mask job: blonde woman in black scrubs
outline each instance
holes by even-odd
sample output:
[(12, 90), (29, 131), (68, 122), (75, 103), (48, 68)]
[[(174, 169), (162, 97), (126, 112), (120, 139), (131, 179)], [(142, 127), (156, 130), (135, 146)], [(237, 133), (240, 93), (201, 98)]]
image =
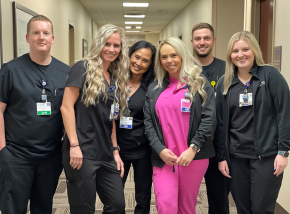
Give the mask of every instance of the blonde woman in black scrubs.
[(124, 170), (122, 161), (120, 157), (116, 137), (116, 128), (114, 119), (118, 116), (119, 106), (124, 107), (127, 94), (126, 86), (129, 76), (127, 72), (129, 61), (127, 48), (123, 29), (113, 25), (109, 24), (101, 27), (97, 32), (92, 44), (90, 52), (83, 60), (76, 63), (72, 68), (67, 81), (61, 110), (67, 135), (65, 136), (63, 148), (63, 163), (67, 179), (67, 190), (71, 214), (95, 214), (96, 191), (104, 205), (103, 213), (118, 214), (124, 210), (125, 205), (122, 180)]

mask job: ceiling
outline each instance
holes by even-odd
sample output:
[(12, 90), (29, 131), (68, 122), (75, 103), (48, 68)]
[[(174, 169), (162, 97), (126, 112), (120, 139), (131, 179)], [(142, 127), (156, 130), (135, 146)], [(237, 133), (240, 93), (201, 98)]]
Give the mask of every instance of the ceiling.
[[(140, 30), (140, 33), (132, 33), (135, 34), (147, 34), (158, 33), (177, 15), (193, 0), (79, 0), (87, 11), (91, 16), (98, 24), (100, 26), (110, 23), (116, 25), (125, 29), (126, 26), (141, 26), (141, 29), (126, 29), (128, 31), (133, 31)], [(123, 3), (149, 3), (149, 7), (135, 7), (137, 8), (129, 7), (123, 7)], [(144, 23), (141, 25), (125, 25), (125, 20), (126, 21), (141, 21)], [(125, 18), (124, 15), (131, 15), (140, 14), (145, 15), (145, 18)]]

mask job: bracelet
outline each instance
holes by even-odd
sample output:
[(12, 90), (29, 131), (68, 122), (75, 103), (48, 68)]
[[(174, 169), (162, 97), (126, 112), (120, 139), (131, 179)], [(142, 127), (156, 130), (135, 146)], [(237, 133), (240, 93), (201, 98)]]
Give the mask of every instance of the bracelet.
[(72, 147), (78, 147), (80, 145), (75, 145), (73, 146), (69, 146)]

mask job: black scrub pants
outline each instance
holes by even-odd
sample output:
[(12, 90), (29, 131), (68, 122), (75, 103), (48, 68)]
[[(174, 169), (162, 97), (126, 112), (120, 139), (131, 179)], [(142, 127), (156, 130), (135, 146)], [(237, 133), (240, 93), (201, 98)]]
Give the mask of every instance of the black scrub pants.
[[(122, 180), (124, 186), (127, 179), (128, 174), (132, 163), (134, 171), (135, 193), (135, 197), (136, 203), (134, 214), (149, 214), (150, 212), (151, 193), (152, 181), (152, 169), (151, 160), (150, 156), (145, 158), (130, 160), (123, 160), (125, 173), (124, 172), (124, 176)], [(122, 212), (125, 213), (125, 211)]]
[(226, 177), (219, 171), (218, 167), (218, 163), (215, 158), (214, 156), (213, 158), (209, 158), (209, 165), (204, 177), (205, 179), (206, 186), (207, 190), (207, 194), (209, 207), (208, 212), (210, 214), (229, 214), (229, 202), (228, 197), (230, 189), (230, 179)]
[(238, 214), (274, 214), (276, 202), (281, 185), (283, 176), (283, 173), (277, 177), (273, 175), (274, 171), (274, 162), (276, 155), (260, 159), (249, 159), (237, 158), (231, 157), (230, 174), (232, 178), (231, 185), (231, 191), (237, 207)]
[(69, 151), (63, 151), (63, 163), (66, 176), (67, 180), (67, 191), (71, 214), (95, 214), (96, 191), (99, 196), (101, 201), (104, 205), (103, 214), (118, 214), (122, 212), (125, 208), (125, 204), (122, 180), (120, 176), (120, 171), (117, 170), (117, 164), (113, 161), (99, 161), (84, 159), (80, 170), (74, 169), (69, 165), (70, 160)]
[(52, 156), (44, 159), (22, 159), (15, 156), (5, 147), (0, 152), (0, 209), (3, 214), (26, 214), (28, 201), (30, 198), (30, 210), (31, 214), (51, 214), (52, 212), (53, 197), (58, 184), (58, 180), (62, 170), (61, 155), (61, 150)]

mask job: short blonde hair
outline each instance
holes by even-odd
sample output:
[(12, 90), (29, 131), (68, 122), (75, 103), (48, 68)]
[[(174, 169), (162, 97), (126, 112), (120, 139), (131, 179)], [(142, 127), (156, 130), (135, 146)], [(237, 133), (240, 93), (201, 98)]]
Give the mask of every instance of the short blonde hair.
[(35, 21), (43, 21), (47, 22), (51, 24), (51, 31), (53, 36), (53, 25), (50, 19), (43, 15), (39, 15), (41, 14), (37, 15), (36, 15), (31, 18), (27, 24), (27, 35), (29, 34), (31, 27), (31, 23)]
[(234, 43), (240, 40), (245, 40), (248, 44), (250, 48), (253, 52), (255, 56), (255, 60), (256, 64), (260, 66), (264, 66), (265, 65), (260, 47), (255, 37), (251, 32), (246, 31), (242, 31), (234, 34), (229, 41), (227, 49), (226, 60), (226, 65), (224, 81), (224, 87), (223, 94), (226, 95), (233, 79), (234, 77), (234, 72), (236, 68), (236, 67), (232, 61), (231, 56), (232, 51)]

